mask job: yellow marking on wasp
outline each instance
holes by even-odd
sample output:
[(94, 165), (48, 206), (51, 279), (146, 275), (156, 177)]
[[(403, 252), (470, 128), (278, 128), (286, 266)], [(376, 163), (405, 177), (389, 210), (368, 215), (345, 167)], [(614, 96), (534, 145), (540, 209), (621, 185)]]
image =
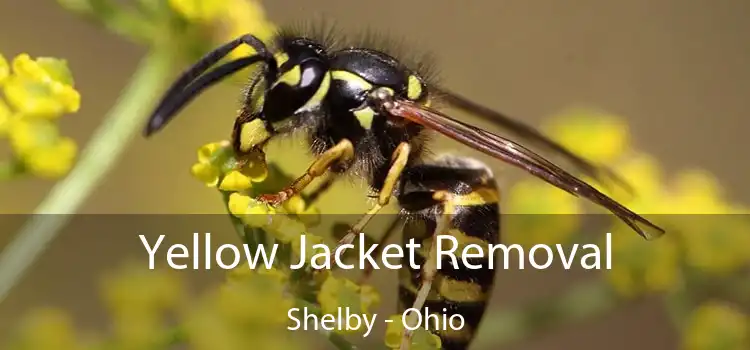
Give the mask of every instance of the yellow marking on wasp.
[(298, 65), (296, 65), (289, 70), (281, 75), (274, 84), (275, 85), (282, 83), (291, 86), (296, 86), (300, 84), (301, 78), (301, 67)]
[(330, 88), (330, 84), (331, 80), (330, 74), (325, 74), (323, 80), (313, 96), (299, 109), (302, 110), (306, 110), (316, 105), (320, 104), (327, 94)]
[(244, 124), (241, 127), (239, 138), (240, 142), (240, 150), (245, 152), (264, 142), (271, 137), (264, 124), (261, 119), (256, 119), (252, 121)]
[(265, 102), (265, 89), (266, 83), (264, 79), (256, 85), (251, 93), (250, 101), (251, 107), (250, 105), (250, 110), (252, 114), (256, 114), (260, 112)]
[[(418, 291), (418, 287), (412, 282), (412, 272), (409, 268), (404, 268), (399, 270), (399, 278), (403, 287), (410, 292), (415, 295), (416, 295)], [(437, 293), (437, 290), (433, 288), (430, 293), (427, 299), (429, 301), (442, 301), (443, 297)]]
[(489, 188), (481, 188), (464, 195), (452, 195), (452, 201), (454, 205), (467, 206), (474, 206), (486, 204), (491, 204), (499, 202), (499, 193), (495, 189)]
[[(483, 255), (487, 255), (485, 247), (488, 247), (490, 243), (480, 238), (467, 235), (458, 229), (452, 228), (442, 235), (451, 236), (457, 241), (457, 248), (453, 253), (457, 258), (461, 258), (467, 246), (472, 245), (482, 247)], [(428, 250), (435, 238), (431, 237), (423, 240), (421, 247), (415, 250), (421, 257), (426, 258)], [(444, 238), (441, 242), (442, 250), (447, 250), (452, 249), (453, 245), (452, 241)], [(469, 249), (468, 254), (475, 254), (477, 253), (476, 249)]]
[(277, 66), (281, 66), (282, 65), (289, 60), (289, 57), (287, 53), (283, 52), (279, 52), (274, 55), (274, 57), (277, 62)]
[(485, 301), (487, 297), (480, 284), (456, 280), (442, 275), (438, 275), (435, 282), (435, 286), (439, 294), (445, 299), (456, 302), (474, 302)]
[(423, 92), (422, 84), (418, 78), (414, 75), (410, 75), (408, 79), (407, 90), (407, 97), (411, 100), (416, 100), (420, 98)]
[(332, 78), (335, 80), (340, 80), (345, 81), (359, 85), (360, 89), (365, 90), (371, 90), (374, 86), (368, 82), (363, 78), (351, 72), (347, 71), (340, 70), (336, 70), (331, 72)]
[(330, 74), (325, 74), (324, 78), (315, 94), (310, 100), (316, 103), (320, 103), (328, 93), (330, 87), (331, 79)]
[(383, 89), (389, 93), (389, 95), (393, 96), (395, 95), (395, 91), (392, 89), (388, 87), (383, 86), (382, 89)]
[(371, 127), (375, 114), (375, 113), (370, 107), (366, 107), (355, 111), (353, 113), (359, 122), (362, 127), (369, 130)]

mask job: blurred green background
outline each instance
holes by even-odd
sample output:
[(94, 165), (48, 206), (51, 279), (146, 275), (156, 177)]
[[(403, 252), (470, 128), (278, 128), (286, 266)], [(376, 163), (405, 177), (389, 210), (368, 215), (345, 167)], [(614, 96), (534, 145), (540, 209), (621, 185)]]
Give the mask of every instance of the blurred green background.
[[(262, 2), (271, 21), (280, 25), (318, 15), (334, 20), (346, 32), (371, 28), (418, 44), (414, 50), (433, 52), (438, 61), (441, 81), (456, 91), (534, 125), (568, 107), (593, 106), (627, 119), (636, 145), (659, 159), (667, 172), (696, 167), (710, 171), (721, 181), (730, 200), (750, 204), (750, 186), (745, 185), (750, 168), (746, 155), (750, 83), (749, 2), (743, 0), (703, 1), (699, 0), (561, 1), (551, 0), (525, 1), (517, 0), (461, 2), (440, 0), (384, 1), (375, 2), (332, 0), (304, 1), (282, 0)], [(152, 140), (136, 139), (108, 177), (80, 210), (84, 213), (222, 213), (224, 209), (215, 192), (197, 184), (188, 171), (199, 145), (228, 137), (238, 103), (240, 83), (232, 83), (212, 89), (184, 112), (176, 123)], [(67, 59), (82, 97), (81, 112), (61, 119), (62, 132), (75, 138), (82, 148), (128, 80), (145, 49), (74, 16), (52, 1), (0, 1), (0, 51), (9, 59), (22, 51), (34, 56), (53, 56)], [(22, 314), (34, 306), (49, 305), (67, 307), (83, 325), (95, 326), (103, 319), (95, 289), (98, 275), (129, 257), (144, 258), (136, 235), (79, 235), (66, 231), (0, 306), (0, 337)], [(675, 349), (677, 340), (656, 300), (647, 300), (600, 319), (593, 319), (507, 348), (524, 350), (555, 348)], [(530, 273), (503, 271), (499, 277), (494, 305), (499, 308), (560, 290), (572, 280), (569, 272), (550, 271)], [(0, 185), (0, 213), (31, 213), (54, 183), (31, 179)], [(365, 209), (365, 198), (352, 197), (352, 187), (343, 183), (321, 201), (325, 213), (354, 213)], [(298, 173), (311, 159), (298, 150), (286, 154), (282, 166)], [(449, 141), (437, 140), (432, 147), (439, 150), (464, 149)], [(498, 165), (498, 173), (511, 178), (520, 173)], [(0, 244), (10, 242), (12, 231), (0, 235)], [(268, 153), (271, 160), (281, 147), (274, 147)], [(393, 277), (382, 272), (380, 284)]]

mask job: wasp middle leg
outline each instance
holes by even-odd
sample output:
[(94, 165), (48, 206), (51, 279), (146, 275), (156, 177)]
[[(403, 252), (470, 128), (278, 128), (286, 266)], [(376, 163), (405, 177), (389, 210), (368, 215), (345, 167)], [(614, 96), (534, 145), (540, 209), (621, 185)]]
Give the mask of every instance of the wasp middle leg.
[(354, 241), (358, 234), (363, 234), (362, 231), (372, 217), (382, 210), (384, 206), (388, 204), (393, 196), (394, 189), (398, 183), (401, 176), (407, 165), (411, 151), (411, 147), (408, 143), (404, 142), (397, 147), (393, 155), (391, 165), (385, 179), (384, 184), (379, 192), (377, 202), (364, 216), (360, 218), (357, 222), (338, 242), (334, 252), (342, 245), (346, 244), (350, 244)]

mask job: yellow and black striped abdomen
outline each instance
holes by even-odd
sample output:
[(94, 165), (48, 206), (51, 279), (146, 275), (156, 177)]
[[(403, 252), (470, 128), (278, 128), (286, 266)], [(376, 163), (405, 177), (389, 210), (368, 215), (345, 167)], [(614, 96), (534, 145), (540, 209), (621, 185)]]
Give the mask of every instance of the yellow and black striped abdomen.
[[(451, 219), (447, 234), (455, 240), (442, 239), (441, 244), (443, 251), (450, 250), (456, 242), (458, 247), (454, 252), (456, 260), (446, 256), (442, 256), (441, 267), (435, 275), (430, 293), (422, 310), (429, 309), (429, 314), (435, 314), (443, 321), (443, 313), (448, 317), (459, 313), (465, 322), (460, 330), (454, 330), (441, 324), (439, 329), (433, 331), (442, 338), (443, 350), (466, 349), (475, 335), (486, 309), (493, 285), (495, 272), (489, 268), (491, 257), (488, 252), (488, 245), (498, 243), (500, 224), (499, 193), (491, 173), (474, 161), (461, 158), (451, 158), (440, 163), (420, 166), (404, 177), (404, 192), (398, 197), (406, 219), (403, 235), (404, 245), (412, 239), (421, 245), (413, 261), (422, 268), (426, 263), (426, 257), (433, 241), (436, 228), (441, 219)], [(401, 312), (412, 307), (422, 280), (422, 269), (412, 269), (406, 263), (400, 273), (399, 296), (399, 308)], [(471, 268), (464, 263), (461, 253), (467, 244), (474, 244), (485, 252), (482, 258), (466, 258), (469, 265), (480, 268)], [(450, 193), (447, 201), (429, 201), (427, 196), (442, 191)], [(477, 254), (477, 249), (470, 249), (469, 253), (473, 256)], [(452, 219), (448, 214), (452, 211)]]

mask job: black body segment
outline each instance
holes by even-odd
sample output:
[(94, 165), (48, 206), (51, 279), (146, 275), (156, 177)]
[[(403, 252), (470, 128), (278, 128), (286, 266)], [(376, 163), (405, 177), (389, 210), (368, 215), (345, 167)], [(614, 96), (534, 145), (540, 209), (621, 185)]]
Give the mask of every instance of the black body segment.
[[(490, 171), (483, 164), (471, 159), (448, 156), (431, 162), (408, 169), (402, 176), (401, 192), (398, 199), (405, 222), (403, 238), (404, 245), (412, 239), (422, 247), (415, 259), (416, 265), (425, 266), (429, 241), (441, 232), (435, 232), (439, 220), (445, 215), (445, 203), (433, 199), (433, 195), (440, 190), (455, 195), (450, 230), (441, 234), (450, 234), (462, 246), (471, 242), (485, 248), (490, 244), (497, 244), (500, 239), (500, 222), (499, 191)], [(460, 253), (455, 267), (451, 258), (443, 257), (441, 269), (436, 273), (430, 294), (424, 305), (431, 313), (451, 315), (458, 314), (464, 318), (465, 324), (461, 330), (441, 329), (435, 332), (441, 339), (445, 350), (465, 350), (471, 342), (484, 315), (496, 275), (489, 267), (489, 258), (485, 249), (485, 257), (467, 259), (474, 266), (481, 265), (481, 269), (471, 269), (464, 265)], [(412, 269), (406, 264), (400, 274), (399, 299), (400, 313), (413, 306), (422, 278), (420, 269)]]

